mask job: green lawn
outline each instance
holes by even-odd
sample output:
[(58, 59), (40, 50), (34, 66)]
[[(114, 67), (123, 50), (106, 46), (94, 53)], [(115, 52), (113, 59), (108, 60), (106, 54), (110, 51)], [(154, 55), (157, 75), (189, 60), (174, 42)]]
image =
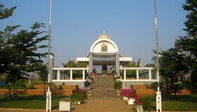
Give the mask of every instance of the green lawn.
[[(172, 110), (181, 111), (197, 111), (197, 94), (193, 94), (195, 95), (181, 95), (176, 97), (172, 95), (168, 96), (163, 96), (162, 99), (162, 110), (169, 110), (174, 111)], [(35, 95), (19, 95), (19, 99), (16, 101), (4, 101), (4, 95), (0, 95), (0, 108), (24, 108), (41, 109), (45, 109), (46, 105), (46, 101), (44, 96), (39, 95), (33, 96)], [(58, 108), (58, 103), (61, 98), (65, 98), (65, 96), (57, 95), (56, 96), (52, 96), (52, 108)], [(152, 103), (153, 111), (155, 108), (155, 96), (150, 96), (152, 99)]]
[[(24, 108), (39, 109), (45, 109), (46, 107), (46, 100), (44, 96), (40, 95), (18, 95), (19, 97), (19, 99), (15, 101), (5, 101), (4, 99), (4, 95), (0, 95), (0, 108)], [(60, 96), (52, 96), (52, 108), (57, 108), (58, 106), (59, 101), (61, 98), (65, 98), (65, 96), (64, 96), (58, 95)]]
[[(176, 111), (174, 110), (179, 111), (197, 111), (197, 94), (192, 94), (194, 95), (180, 95), (175, 97), (174, 95), (170, 95), (166, 96), (168, 95), (162, 97), (162, 110), (171, 111)], [(152, 98), (154, 102), (152, 104), (153, 108), (157, 108), (155, 106), (155, 98), (152, 97)]]

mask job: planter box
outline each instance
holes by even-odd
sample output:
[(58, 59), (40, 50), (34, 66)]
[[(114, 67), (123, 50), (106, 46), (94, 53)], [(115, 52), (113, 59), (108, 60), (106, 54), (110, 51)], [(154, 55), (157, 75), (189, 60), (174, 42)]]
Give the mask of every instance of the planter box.
[(128, 101), (128, 105), (133, 105), (135, 100), (133, 99), (135, 98), (130, 98)]
[(123, 100), (128, 100), (128, 97), (123, 96)]
[(69, 111), (70, 112), (71, 110), (71, 102), (69, 101), (59, 101), (59, 111)]

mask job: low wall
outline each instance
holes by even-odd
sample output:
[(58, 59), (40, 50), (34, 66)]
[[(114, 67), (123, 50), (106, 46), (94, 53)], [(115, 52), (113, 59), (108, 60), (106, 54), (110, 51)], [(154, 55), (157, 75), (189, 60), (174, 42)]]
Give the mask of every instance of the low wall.
[[(35, 95), (44, 95), (44, 90), (42, 89), (18, 89), (14, 90), (15, 93), (20, 94)], [(59, 95), (63, 95), (70, 96), (71, 95), (73, 90), (60, 90), (54, 89), (56, 90), (53, 89), (51, 90), (52, 94)], [(4, 94), (9, 91), (7, 90), (9, 89), (0, 89), (0, 94)]]
[[(59, 89), (60, 87), (58, 86), (54, 86), (56, 85), (52, 86), (51, 85), (51, 90), (52, 94), (59, 95), (63, 95), (70, 96), (75, 89), (79, 87), (75, 85), (62, 85), (61, 84), (61, 89)], [(15, 93), (20, 94), (37, 95), (44, 95), (44, 85), (34, 85), (34, 88), (36, 89), (17, 89), (13, 90)], [(9, 91), (7, 90), (9, 89), (0, 89), (0, 94), (4, 94)], [(47, 90), (47, 85), (46, 87), (46, 92)]]
[[(157, 87), (154, 85), (149, 85), (145, 84), (147, 85), (131, 85), (130, 88), (135, 90), (136, 92), (136, 94), (143, 95), (155, 95), (157, 90)], [(186, 95), (197, 94), (197, 89), (183, 89), (178, 93), (175, 94), (179, 95)], [(166, 90), (162, 90), (164, 89), (161, 90), (162, 94), (166, 94), (167, 93)], [(171, 94), (173, 94), (172, 92)]]

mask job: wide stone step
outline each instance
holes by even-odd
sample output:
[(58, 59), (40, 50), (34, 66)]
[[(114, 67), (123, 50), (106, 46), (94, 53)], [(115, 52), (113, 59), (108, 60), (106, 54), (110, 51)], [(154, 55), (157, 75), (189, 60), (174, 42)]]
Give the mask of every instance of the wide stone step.
[(95, 82), (97, 83), (101, 83), (106, 82), (104, 83), (109, 83), (113, 82), (113, 79), (96, 79)]
[(93, 84), (93, 87), (96, 89), (114, 89), (114, 85), (108, 84), (102, 84), (104, 85), (97, 84)]
[(111, 89), (113, 90), (111, 90), (107, 89), (109, 90), (105, 89), (107, 90), (103, 89), (95, 89), (97, 90), (93, 90), (92, 89), (90, 98), (93, 99), (116, 99), (120, 98), (117, 94), (116, 90)]
[(112, 76), (104, 75), (100, 75), (102, 76), (97, 76), (95, 80), (95, 84), (94, 82), (93, 85), (94, 89), (91, 90), (91, 94), (90, 98), (93, 99), (117, 99), (121, 98), (117, 95), (117, 91), (115, 90), (114, 89), (114, 81)]

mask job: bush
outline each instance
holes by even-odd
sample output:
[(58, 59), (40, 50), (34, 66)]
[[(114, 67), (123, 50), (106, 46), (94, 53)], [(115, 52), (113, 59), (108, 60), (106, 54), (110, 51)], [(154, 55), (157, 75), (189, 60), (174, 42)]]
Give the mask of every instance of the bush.
[(128, 89), (122, 89), (120, 92), (120, 96), (129, 98), (134, 97), (135, 93), (134, 94), (134, 90)]
[(63, 89), (62, 85), (59, 85), (59, 89), (62, 90)]
[(25, 86), (24, 81), (20, 80), (21, 81), (18, 81), (14, 83), (10, 83), (10, 82), (6, 84), (6, 87), (10, 89), (26, 89), (26, 84)]
[(122, 88), (122, 82), (116, 81), (114, 83), (114, 89), (118, 89), (118, 90)]
[(32, 83), (28, 83), (27, 85), (26, 83), (26, 88), (29, 89), (34, 89), (34, 84)]
[(144, 101), (143, 105), (143, 109), (146, 111), (152, 110), (151, 109), (151, 98), (149, 97), (144, 97), (143, 100)]

